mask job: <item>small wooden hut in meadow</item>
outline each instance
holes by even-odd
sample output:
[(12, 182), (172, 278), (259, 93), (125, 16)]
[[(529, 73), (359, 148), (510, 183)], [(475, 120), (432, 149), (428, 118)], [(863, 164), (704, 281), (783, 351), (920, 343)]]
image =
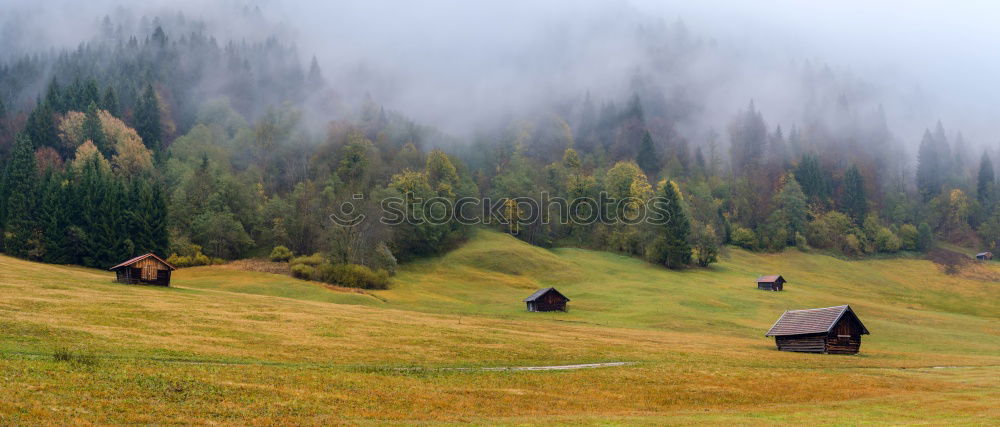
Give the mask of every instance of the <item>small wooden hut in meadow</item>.
[(975, 258), (979, 261), (983, 261), (983, 262), (992, 260), (993, 256), (994, 255), (990, 252), (988, 251), (976, 254)]
[(142, 283), (163, 286), (169, 286), (171, 273), (176, 268), (158, 256), (152, 253), (147, 254), (136, 257), (123, 262), (109, 269), (116, 272), (116, 282), (126, 284), (137, 284)]
[(540, 289), (524, 300), (527, 305), (527, 310), (531, 312), (566, 311), (566, 303), (570, 300), (554, 288), (550, 287)]
[(848, 304), (834, 307), (785, 311), (765, 336), (775, 338), (777, 348), (782, 351), (805, 352), (833, 354), (854, 354), (859, 352), (861, 341), (861, 335), (870, 334)]
[(764, 290), (779, 291), (783, 290), (783, 284), (787, 281), (780, 275), (765, 275), (757, 278), (757, 283), (758, 289)]

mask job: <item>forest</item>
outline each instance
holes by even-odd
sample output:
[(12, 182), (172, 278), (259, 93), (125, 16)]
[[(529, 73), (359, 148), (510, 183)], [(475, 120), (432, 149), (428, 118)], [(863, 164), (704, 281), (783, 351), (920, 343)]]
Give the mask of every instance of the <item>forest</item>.
[[(716, 55), (717, 48), (678, 23), (636, 31), (635, 42), (657, 67), (635, 71), (615, 94), (574, 87), (574, 96), (549, 100), (516, 115), (500, 116), (470, 134), (457, 134), (415, 121), (372, 96), (343, 97), (349, 83), (327, 77), (316, 56), (300, 54), (294, 40), (271, 35), (260, 40), (222, 40), (205, 23), (178, 13), (119, 22), (107, 15), (98, 21), (97, 36), (73, 48), (4, 56), (0, 65), (0, 244), (5, 254), (30, 260), (104, 268), (146, 252), (165, 254), (180, 267), (251, 257), (292, 258), (297, 276), (358, 287), (383, 287), (398, 264), (446, 252), (467, 237), (470, 225), (421, 223), (338, 225), (328, 217), (348, 200), (375, 216), (385, 197), (511, 199), (546, 194), (572, 200), (606, 194), (612, 198), (645, 201), (657, 195), (671, 201), (668, 224), (575, 224), (561, 217), (568, 211), (544, 212), (532, 221), (489, 225), (534, 245), (592, 248), (622, 253), (673, 269), (704, 268), (715, 262), (728, 244), (763, 253), (793, 249), (854, 257), (925, 252), (939, 242), (995, 251), (1000, 241), (1000, 199), (993, 162), (1000, 160), (1000, 148), (972, 150), (960, 131), (929, 121), (920, 141), (904, 141), (883, 107), (861, 91), (866, 85), (830, 66), (804, 61), (787, 66), (796, 77), (798, 121), (778, 123), (752, 99), (741, 99), (742, 110), (725, 120), (705, 124), (698, 113), (708, 109), (696, 88), (681, 90), (659, 84), (655, 75), (674, 73), (692, 58)], [(510, 220), (521, 217), (516, 204), (503, 211)], [(414, 216), (442, 216), (434, 205)]]

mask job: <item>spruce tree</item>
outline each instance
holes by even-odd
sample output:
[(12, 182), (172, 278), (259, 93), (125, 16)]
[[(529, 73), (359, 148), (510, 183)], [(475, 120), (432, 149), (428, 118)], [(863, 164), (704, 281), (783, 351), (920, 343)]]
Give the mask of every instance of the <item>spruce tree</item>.
[(918, 162), (916, 175), (917, 187), (924, 201), (928, 201), (934, 197), (941, 189), (942, 180), (940, 163), (941, 161), (935, 147), (934, 139), (929, 130), (925, 130), (918, 152)]
[(52, 105), (48, 102), (41, 102), (29, 115), (25, 127), (26, 135), (35, 147), (48, 146), (58, 146), (58, 132), (54, 118), (54, 111)]
[[(67, 110), (65, 96), (61, 89), (59, 84), (55, 77), (53, 77), (47, 89), (46, 95), (43, 102), (48, 105), (54, 112), (65, 113)], [(42, 101), (37, 104), (41, 105)]]
[(136, 101), (135, 114), (135, 129), (139, 135), (146, 147), (155, 153), (159, 153), (162, 134), (159, 109), (156, 93), (151, 84), (147, 84), (146, 88)]
[(33, 146), (28, 136), (23, 133), (18, 133), (4, 174), (5, 204), (6, 216), (4, 220), (4, 245), (6, 252), (14, 256), (23, 257), (27, 256), (30, 248), (28, 241), (36, 230), (37, 225), (35, 216), (37, 180), (35, 159)]
[(995, 172), (989, 155), (984, 151), (981, 161), (977, 177), (977, 199), (985, 208), (988, 203), (992, 201), (993, 195), (993, 190), (995, 183)]
[(43, 260), (50, 263), (65, 264), (73, 263), (75, 260), (73, 254), (74, 250), (73, 244), (68, 238), (69, 215), (71, 211), (68, 202), (67, 192), (64, 187), (64, 178), (60, 172), (49, 169), (47, 172), (39, 193), (38, 221), (42, 232), (42, 239), (45, 249)]
[(794, 173), (796, 181), (800, 184), (802, 190), (810, 202), (825, 204), (830, 195), (829, 186), (829, 181), (820, 165), (817, 156), (806, 154), (802, 158)]
[(640, 168), (645, 172), (648, 177), (654, 178), (658, 175), (660, 168), (660, 160), (650, 134), (647, 129), (644, 133), (641, 140), (637, 156), (636, 161)]
[(77, 102), (77, 108), (85, 108), (91, 104), (96, 104), (102, 102), (100, 93), (96, 81), (92, 78), (81, 85), (80, 93)]
[(864, 221), (867, 210), (867, 198), (865, 192), (865, 187), (864, 180), (859, 170), (856, 165), (852, 165), (846, 172), (844, 176), (842, 208), (859, 226)]
[(120, 108), (118, 98), (116, 93), (113, 88), (114, 87), (109, 86), (106, 90), (103, 96), (101, 103), (101, 109), (108, 111), (112, 116), (120, 118)]
[(668, 219), (662, 226), (662, 232), (654, 245), (653, 259), (671, 269), (682, 268), (690, 264), (692, 253), (688, 240), (691, 229), (690, 220), (682, 203), (680, 193), (674, 181), (664, 181), (660, 186), (658, 193), (659, 198), (658, 204), (665, 209)]
[(91, 140), (100, 152), (106, 157), (110, 155), (111, 151), (105, 134), (103, 131), (96, 103), (91, 102), (87, 108), (85, 117), (82, 128), (84, 140)]

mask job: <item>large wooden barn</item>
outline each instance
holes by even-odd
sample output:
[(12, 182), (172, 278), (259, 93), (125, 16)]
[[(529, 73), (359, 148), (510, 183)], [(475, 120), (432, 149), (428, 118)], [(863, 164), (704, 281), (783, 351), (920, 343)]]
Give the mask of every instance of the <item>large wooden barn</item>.
[(775, 337), (776, 347), (782, 351), (840, 354), (854, 354), (859, 352), (861, 341), (861, 335), (870, 334), (848, 304), (834, 307), (786, 311), (764, 336)]
[(171, 273), (176, 268), (158, 256), (152, 253), (147, 254), (136, 257), (123, 262), (109, 269), (116, 272), (116, 282), (126, 284), (137, 284), (142, 283), (163, 286), (169, 286)]
[(764, 290), (779, 291), (783, 290), (783, 284), (787, 281), (780, 275), (765, 275), (757, 278), (757, 283), (758, 289)]
[(524, 300), (527, 305), (527, 311), (532, 312), (561, 311), (566, 311), (566, 303), (570, 300), (553, 287), (540, 289)]

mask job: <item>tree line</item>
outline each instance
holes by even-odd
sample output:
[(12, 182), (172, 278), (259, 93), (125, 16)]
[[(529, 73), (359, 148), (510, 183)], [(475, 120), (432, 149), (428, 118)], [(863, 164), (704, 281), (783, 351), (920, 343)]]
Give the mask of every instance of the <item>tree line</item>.
[[(516, 118), (464, 140), (416, 123), (369, 98), (319, 130), (303, 124), (308, 92), (329, 93), (315, 58), (304, 73), (293, 48), (276, 40), (265, 44), (218, 44), (201, 30), (175, 38), (158, 25), (141, 38), (120, 36), (57, 55), (16, 60), (0, 69), (0, 149), (4, 164), (0, 190), (0, 222), (3, 250), (11, 255), (50, 262), (105, 267), (144, 252), (163, 253), (186, 265), (269, 254), (278, 246), (302, 258), (295, 262), (302, 277), (381, 284), (398, 263), (439, 254), (462, 242), (469, 230), (460, 224), (413, 221), (391, 226), (373, 220), (357, 226), (338, 225), (327, 217), (347, 202), (377, 218), (384, 197), (430, 199), (539, 197), (542, 192), (571, 201), (606, 196), (633, 201), (620, 212), (593, 212), (597, 215), (634, 214), (650, 199), (664, 200), (671, 219), (667, 224), (574, 223), (564, 216), (578, 205), (543, 213), (532, 222), (493, 226), (535, 245), (590, 247), (633, 255), (670, 268), (710, 265), (727, 244), (758, 251), (777, 251), (789, 247), (829, 251), (850, 256), (927, 250), (935, 239), (993, 249), (1000, 240), (997, 187), (990, 152), (971, 162), (960, 133), (950, 135), (940, 123), (923, 135), (914, 171), (897, 161), (908, 155), (880, 109), (854, 105), (840, 96), (823, 113), (786, 128), (770, 124), (752, 101), (729, 121), (689, 139), (680, 129), (687, 123), (686, 104), (637, 76), (627, 97), (600, 100), (585, 93), (577, 102)], [(51, 76), (34, 100), (15, 85), (31, 72)], [(210, 90), (185, 82), (185, 77), (241, 70)], [(414, 217), (442, 217), (443, 204), (408, 213)], [(835, 93), (834, 79), (809, 79), (807, 83)], [(511, 220), (521, 215), (514, 203), (503, 210)], [(258, 88), (255, 78), (273, 81)]]

